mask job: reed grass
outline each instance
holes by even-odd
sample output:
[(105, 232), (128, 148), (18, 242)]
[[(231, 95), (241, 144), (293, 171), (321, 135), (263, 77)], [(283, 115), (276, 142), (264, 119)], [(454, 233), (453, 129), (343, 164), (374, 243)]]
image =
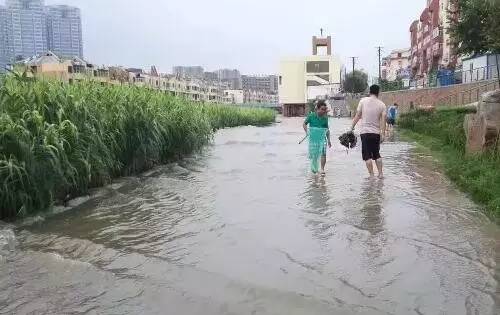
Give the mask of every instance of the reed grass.
[(55, 81), (36, 80), (31, 81), (9, 76), (0, 79), (0, 219), (20, 217), (48, 209), (57, 201), (87, 193), (89, 188), (105, 185), (116, 177), (138, 173), (159, 164), (180, 158), (200, 149), (212, 139), (215, 129), (245, 125), (265, 125), (274, 122), (275, 114), (273, 110), (242, 108), (218, 105), (195, 103), (170, 96), (162, 92), (127, 86), (104, 86), (97, 83), (87, 82), (70, 85)]

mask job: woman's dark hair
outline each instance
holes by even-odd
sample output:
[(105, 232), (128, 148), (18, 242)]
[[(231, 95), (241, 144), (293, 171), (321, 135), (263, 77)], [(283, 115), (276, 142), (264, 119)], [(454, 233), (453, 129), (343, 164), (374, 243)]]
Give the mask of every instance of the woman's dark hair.
[(316, 108), (319, 109), (324, 106), (327, 106), (326, 102), (323, 100), (318, 100), (316, 104)]

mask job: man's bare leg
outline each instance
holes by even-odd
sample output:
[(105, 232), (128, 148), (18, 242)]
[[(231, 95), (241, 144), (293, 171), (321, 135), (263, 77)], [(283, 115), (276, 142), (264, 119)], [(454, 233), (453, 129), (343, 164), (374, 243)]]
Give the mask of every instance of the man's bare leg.
[(375, 161), (377, 166), (379, 178), (383, 178), (383, 165), (382, 158), (380, 158)]
[(321, 158), (321, 174), (325, 174), (326, 159), (326, 155), (322, 155)]
[(365, 161), (370, 177), (373, 177), (374, 175), (373, 162), (370, 158), (369, 160)]

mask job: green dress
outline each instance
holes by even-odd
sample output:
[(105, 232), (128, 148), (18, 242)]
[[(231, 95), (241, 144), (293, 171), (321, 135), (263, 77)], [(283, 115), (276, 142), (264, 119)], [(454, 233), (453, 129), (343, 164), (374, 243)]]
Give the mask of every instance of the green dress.
[(311, 112), (307, 117), (304, 123), (309, 126), (309, 130), (308, 134), (309, 138), (309, 153), (308, 155), (311, 162), (311, 171), (316, 174), (319, 170), (319, 161), (320, 157), (326, 155), (327, 137), (328, 128), (329, 128), (327, 115), (320, 117), (315, 112)]

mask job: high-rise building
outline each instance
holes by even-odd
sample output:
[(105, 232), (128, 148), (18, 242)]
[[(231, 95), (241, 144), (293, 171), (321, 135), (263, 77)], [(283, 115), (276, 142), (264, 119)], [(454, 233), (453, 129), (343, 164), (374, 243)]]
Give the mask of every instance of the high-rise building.
[(204, 72), (204, 74), (203, 79), (207, 81), (217, 81), (218, 79), (218, 74), (215, 72)]
[(217, 71), (219, 74), (221, 80), (226, 80), (241, 79), (241, 75), (239, 71), (236, 69), (221, 69)]
[(46, 11), (47, 15), (47, 34), (48, 46), (51, 51), (63, 57), (72, 57), (77, 56), (83, 59), (83, 51), (82, 28), (80, 9), (78, 8), (65, 5), (58, 5), (54, 6), (47, 6)]
[(242, 75), (242, 82), (243, 90), (252, 91), (265, 91), (274, 93), (278, 91), (278, 76), (274, 75), (258, 76), (246, 75)]
[(5, 68), (7, 63), (7, 53), (6, 49), (7, 47), (4, 40), (5, 34), (6, 17), (7, 11), (6, 7), (0, 5), (0, 72), (4, 71)]
[(3, 25), (2, 46), (4, 46), (4, 60), (8, 63), (18, 60), (36, 55), (44, 52), (48, 49), (46, 31), (47, 27), (43, 0), (6, 0), (6, 6), (1, 16)]
[(0, 71), (4, 70), (6, 65), (14, 63), (16, 61), (31, 57), (36, 55), (43, 54), (50, 50), (62, 56), (83, 58), (82, 30), (80, 12), (78, 8), (67, 6), (50, 6), (46, 7), (43, 0), (6, 0), (6, 6), (0, 6)]
[(217, 71), (216, 71), (218, 78), (221, 82), (225, 82), (229, 84), (230, 88), (233, 90), (240, 90), (242, 87), (242, 78), (240, 73), (239, 70), (235, 69), (221, 69)]
[(179, 77), (186, 78), (198, 79), (202, 79), (204, 76), (204, 71), (203, 67), (199, 66), (174, 66), (172, 70), (173, 74)]

